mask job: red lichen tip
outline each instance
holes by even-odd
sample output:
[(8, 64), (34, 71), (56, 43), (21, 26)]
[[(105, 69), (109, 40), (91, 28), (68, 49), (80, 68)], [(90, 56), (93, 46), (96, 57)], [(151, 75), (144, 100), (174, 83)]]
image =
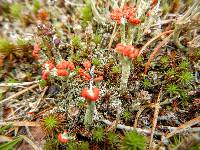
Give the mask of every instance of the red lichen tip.
[(110, 15), (111, 19), (115, 20), (119, 25), (121, 22), (121, 18), (122, 20), (123, 14), (122, 9), (118, 8), (114, 8), (116, 9), (113, 9)]
[(58, 139), (61, 143), (65, 143), (69, 142), (69, 136), (68, 138), (67, 133), (65, 129), (64, 133), (59, 133), (58, 135)]
[(66, 69), (57, 69), (57, 75), (60, 76), (68, 76), (68, 71), (67, 73)]
[(42, 78), (43, 80), (47, 80), (48, 78), (49, 72), (48, 72), (44, 70), (42, 72)]
[(89, 60), (85, 60), (83, 63), (83, 67), (84, 66), (86, 70), (90, 70), (91, 66), (91, 62)]
[(99, 97), (100, 92), (99, 88), (96, 88), (96, 87), (92, 89), (91, 90), (87, 88), (84, 88), (81, 93), (81, 96), (90, 101), (94, 101), (93, 102), (97, 101), (97, 100)]

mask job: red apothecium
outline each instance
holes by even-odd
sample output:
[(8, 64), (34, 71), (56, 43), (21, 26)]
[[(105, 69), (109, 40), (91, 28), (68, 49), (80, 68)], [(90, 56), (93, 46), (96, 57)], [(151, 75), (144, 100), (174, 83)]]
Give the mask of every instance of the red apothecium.
[(65, 143), (69, 142), (69, 137), (68, 139), (67, 131), (65, 129), (64, 133), (59, 133), (58, 136), (58, 140), (63, 143)]
[(111, 17), (111, 19), (115, 20), (119, 25), (121, 21), (121, 19), (123, 16), (123, 14), (122, 9), (118, 8), (114, 8), (116, 9), (113, 9), (110, 15)]
[(65, 70), (67, 69), (57, 69), (57, 75), (60, 76), (67, 76), (68, 74), (69, 73)]
[(97, 100), (99, 97), (100, 92), (99, 88), (94, 87), (93, 89), (90, 89), (86, 87), (82, 90), (81, 95), (81, 96), (90, 101), (94, 101), (93, 102), (97, 101)]
[(42, 73), (42, 78), (43, 80), (47, 80), (48, 78), (49, 73), (47, 71), (43, 70)]
[(89, 60), (85, 60), (83, 63), (83, 65), (85, 68), (85, 70), (90, 70), (91, 66), (91, 62)]

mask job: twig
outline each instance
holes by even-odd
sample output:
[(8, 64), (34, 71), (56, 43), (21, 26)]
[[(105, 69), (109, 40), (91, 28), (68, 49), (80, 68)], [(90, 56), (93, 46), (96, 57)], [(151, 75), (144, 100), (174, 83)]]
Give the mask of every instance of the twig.
[(84, 4), (80, 4), (71, 2), (71, 0), (69, 1), (70, 0), (65, 0), (65, 3), (71, 5), (71, 6), (84, 7), (85, 5)]
[(36, 109), (38, 107), (46, 92), (48, 88), (49, 87), (45, 87), (43, 91), (36, 104)]
[(10, 86), (25, 86), (30, 85), (35, 83), (39, 83), (39, 81), (31, 81), (33, 82), (29, 82), (17, 83), (0, 83), (0, 87), (3, 86), (1, 87)]
[(0, 122), (0, 125), (6, 125), (19, 126), (30, 126), (39, 127), (40, 125), (40, 123), (36, 122), (22, 121), (10, 121), (8, 122)]
[(195, 145), (199, 144), (200, 142), (200, 132), (198, 133), (189, 135), (188, 137), (184, 138), (180, 144), (174, 149), (178, 150), (187, 150), (194, 146)]
[(145, 69), (144, 74), (146, 74), (148, 70), (149, 66), (150, 68), (151, 62), (155, 57), (155, 56), (158, 52), (162, 46), (163, 46), (168, 42), (170, 38), (173, 34), (171, 34), (167, 37), (161, 42), (156, 46), (151, 54), (149, 59), (148, 60), (148, 61), (145, 65)]
[[(118, 129), (130, 131), (135, 130), (140, 133), (144, 134), (149, 135), (151, 134), (151, 130), (146, 129), (136, 128), (124, 125), (120, 124), (116, 124), (118, 125), (116, 126)], [(104, 119), (100, 120), (99, 121), (103, 122), (108, 125), (112, 125), (113, 123), (111, 121)], [(159, 132), (155, 132), (155, 135), (161, 136), (162, 134)]]
[(110, 50), (114, 39), (116, 35), (117, 31), (116, 32), (117, 23), (115, 23), (113, 31), (111, 36), (110, 41), (108, 45), (108, 49)]
[(140, 56), (143, 52), (152, 42), (156, 40), (163, 35), (168, 34), (173, 32), (173, 30), (168, 30), (170, 31), (166, 31), (159, 34), (151, 39), (144, 45), (140, 51), (138, 56)]
[(20, 137), (21, 137), (35, 149), (33, 150), (42, 150), (42, 148), (37, 145), (30, 139), (28, 137), (24, 135), (20, 135)]
[(194, 125), (199, 123), (200, 121), (200, 116), (197, 117), (183, 124), (176, 128), (177, 129), (167, 134), (165, 139), (168, 139), (176, 134), (180, 133), (184, 131), (186, 131), (187, 128), (189, 128)]
[(1, 101), (0, 100), (0, 104), (4, 103), (12, 99), (17, 97), (26, 92), (38, 86), (40, 84), (35, 84), (23, 90), (18, 92), (11, 96)]
[(159, 23), (151, 25), (151, 27), (157, 26), (169, 23), (177, 20), (175, 19), (170, 19), (166, 20), (163, 20)]
[(153, 137), (157, 123), (158, 116), (159, 112), (160, 105), (160, 101), (162, 97), (162, 88), (159, 93), (155, 107), (154, 116), (152, 129), (151, 133), (150, 142), (149, 148), (152, 149), (153, 149), (152, 145), (153, 139)]

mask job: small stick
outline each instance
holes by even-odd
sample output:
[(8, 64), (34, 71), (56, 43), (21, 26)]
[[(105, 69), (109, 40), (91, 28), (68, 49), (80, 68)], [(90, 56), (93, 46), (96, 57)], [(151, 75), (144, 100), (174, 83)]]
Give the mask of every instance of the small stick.
[(0, 88), (1, 86), (3, 87), (7, 86), (5, 87), (9, 86), (7, 87), (14, 86), (25, 86), (29, 85), (40, 82), (38, 81), (33, 81), (31, 82), (16, 83), (0, 83)]
[(199, 123), (200, 121), (200, 116), (197, 117), (183, 124), (176, 128), (177, 129), (171, 132), (166, 135), (166, 139), (168, 139), (176, 134), (180, 133), (184, 131), (186, 131), (187, 128), (189, 128), (194, 125)]
[(118, 23), (115, 23), (113, 31), (111, 36), (110, 41), (108, 45), (108, 49), (110, 50), (114, 39), (118, 30), (118, 28), (116, 32), (117, 24)]
[(153, 124), (151, 133), (150, 142), (149, 148), (152, 149), (153, 149), (152, 145), (153, 141), (153, 137), (157, 123), (158, 115), (159, 114), (160, 102), (162, 94), (162, 88), (159, 93), (155, 107), (154, 116)]
[(160, 48), (166, 44), (169, 40), (172, 35), (171, 33), (168, 37), (167, 37), (161, 42), (156, 46), (151, 54), (149, 59), (148, 60), (148, 61), (145, 65), (145, 69), (144, 74), (146, 74), (148, 70), (149, 66), (150, 68), (151, 62), (155, 57), (155, 55), (159, 52)]
[(84, 7), (85, 5), (84, 4), (74, 3), (70, 1), (72, 0), (68, 1), (70, 0), (65, 0), (65, 3), (71, 5), (71, 6)]
[[(136, 130), (137, 132), (142, 133), (148, 135), (152, 134), (151, 133), (151, 130), (146, 129), (136, 128), (128, 126), (121, 124), (117, 124), (117, 126), (116, 126), (118, 129), (130, 131)], [(103, 122), (108, 125), (113, 125), (113, 123), (111, 121), (104, 119), (100, 120), (99, 121)], [(162, 133), (158, 132), (155, 132), (155, 135), (162, 136)]]
[(144, 45), (140, 51), (138, 56), (140, 56), (143, 52), (152, 42), (156, 40), (163, 35), (168, 34), (173, 32), (175, 30), (168, 30), (170, 31), (166, 31), (159, 34), (151, 39)]
[(32, 126), (37, 127), (41, 126), (40, 123), (36, 122), (22, 121), (9, 121), (7, 122), (0, 122), (0, 125), (6, 125), (19, 126)]
[(17, 97), (26, 92), (38, 86), (40, 84), (35, 84), (23, 90), (18, 92), (13, 95), (12, 95), (9, 97), (1, 101), (0, 100), (0, 104), (4, 103), (12, 99)]

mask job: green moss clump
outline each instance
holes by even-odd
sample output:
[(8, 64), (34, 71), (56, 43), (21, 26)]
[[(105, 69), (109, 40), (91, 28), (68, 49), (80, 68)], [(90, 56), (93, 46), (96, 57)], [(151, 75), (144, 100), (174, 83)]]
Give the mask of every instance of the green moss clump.
[(145, 88), (150, 88), (152, 86), (151, 82), (147, 79), (145, 78), (143, 82), (144, 89)]
[(40, 8), (41, 7), (40, 2), (39, 0), (33, 0), (33, 12), (36, 13)]
[(185, 70), (189, 68), (189, 62), (186, 60), (182, 61), (179, 65), (179, 68), (183, 70)]
[(111, 132), (108, 132), (107, 137), (108, 140), (111, 145), (113, 146), (119, 142), (119, 138), (118, 135), (113, 132), (109, 131)]
[(77, 146), (79, 146), (75, 143), (77, 142), (71, 141), (67, 143), (66, 146), (66, 150), (77, 150)]
[(89, 143), (87, 142), (80, 142), (78, 145), (78, 150), (89, 150)]
[(146, 148), (146, 140), (144, 136), (140, 134), (139, 134), (135, 131), (129, 131), (131, 132), (126, 132), (124, 137), (121, 143), (121, 146), (122, 150), (145, 150)]
[(98, 67), (99, 65), (100, 67), (101, 61), (97, 58), (93, 58), (92, 60), (92, 64)]
[(72, 37), (71, 42), (72, 46), (76, 47), (80, 47), (81, 43), (81, 39), (78, 35), (74, 35), (76, 36)]
[(22, 39), (18, 38), (20, 39), (17, 39), (16, 44), (17, 42), (17, 45), (21, 46), (22, 45), (26, 45), (28, 42), (26, 40)]
[(44, 128), (48, 131), (52, 131), (53, 130), (57, 127), (58, 127), (59, 122), (56, 116), (52, 115), (48, 115), (50, 116), (45, 117), (43, 120), (42, 124)]
[(81, 19), (82, 19), (84, 23), (89, 22), (91, 21), (93, 16), (91, 6), (88, 4), (82, 8), (81, 11)]
[(0, 52), (8, 53), (12, 51), (13, 50), (13, 46), (10, 42), (9, 40), (2, 38), (0, 38)]
[(111, 72), (114, 73), (120, 73), (121, 72), (121, 68), (118, 66), (114, 66), (111, 68)]
[(98, 142), (102, 142), (104, 139), (104, 129), (99, 127), (99, 128), (93, 130), (92, 136), (93, 134), (93, 139)]
[(39, 85), (42, 87), (45, 87), (47, 85), (47, 81), (42, 79), (42, 80), (39, 81)]
[(130, 112), (126, 110), (126, 111), (123, 112), (122, 116), (123, 120), (124, 118), (126, 122), (127, 121), (131, 118), (131, 113)]
[(44, 150), (54, 150), (59, 149), (59, 143), (57, 139), (47, 139), (44, 145)]
[(168, 84), (170, 85), (167, 85), (166, 91), (168, 91), (166, 92), (170, 94), (170, 98), (171, 97), (175, 94), (178, 94), (179, 89), (177, 85), (173, 84)]
[(11, 5), (10, 8), (10, 12), (12, 16), (12, 17), (16, 18), (20, 18), (22, 13), (23, 6), (19, 3), (15, 3)]
[(170, 68), (167, 72), (166, 74), (168, 77), (172, 77), (176, 74), (176, 70), (174, 68)]
[(181, 72), (181, 75), (179, 77), (181, 82), (187, 84), (189, 84), (194, 77), (192, 72), (186, 71)]
[(96, 44), (100, 44), (102, 37), (99, 35), (97, 34), (93, 36), (93, 42)]

